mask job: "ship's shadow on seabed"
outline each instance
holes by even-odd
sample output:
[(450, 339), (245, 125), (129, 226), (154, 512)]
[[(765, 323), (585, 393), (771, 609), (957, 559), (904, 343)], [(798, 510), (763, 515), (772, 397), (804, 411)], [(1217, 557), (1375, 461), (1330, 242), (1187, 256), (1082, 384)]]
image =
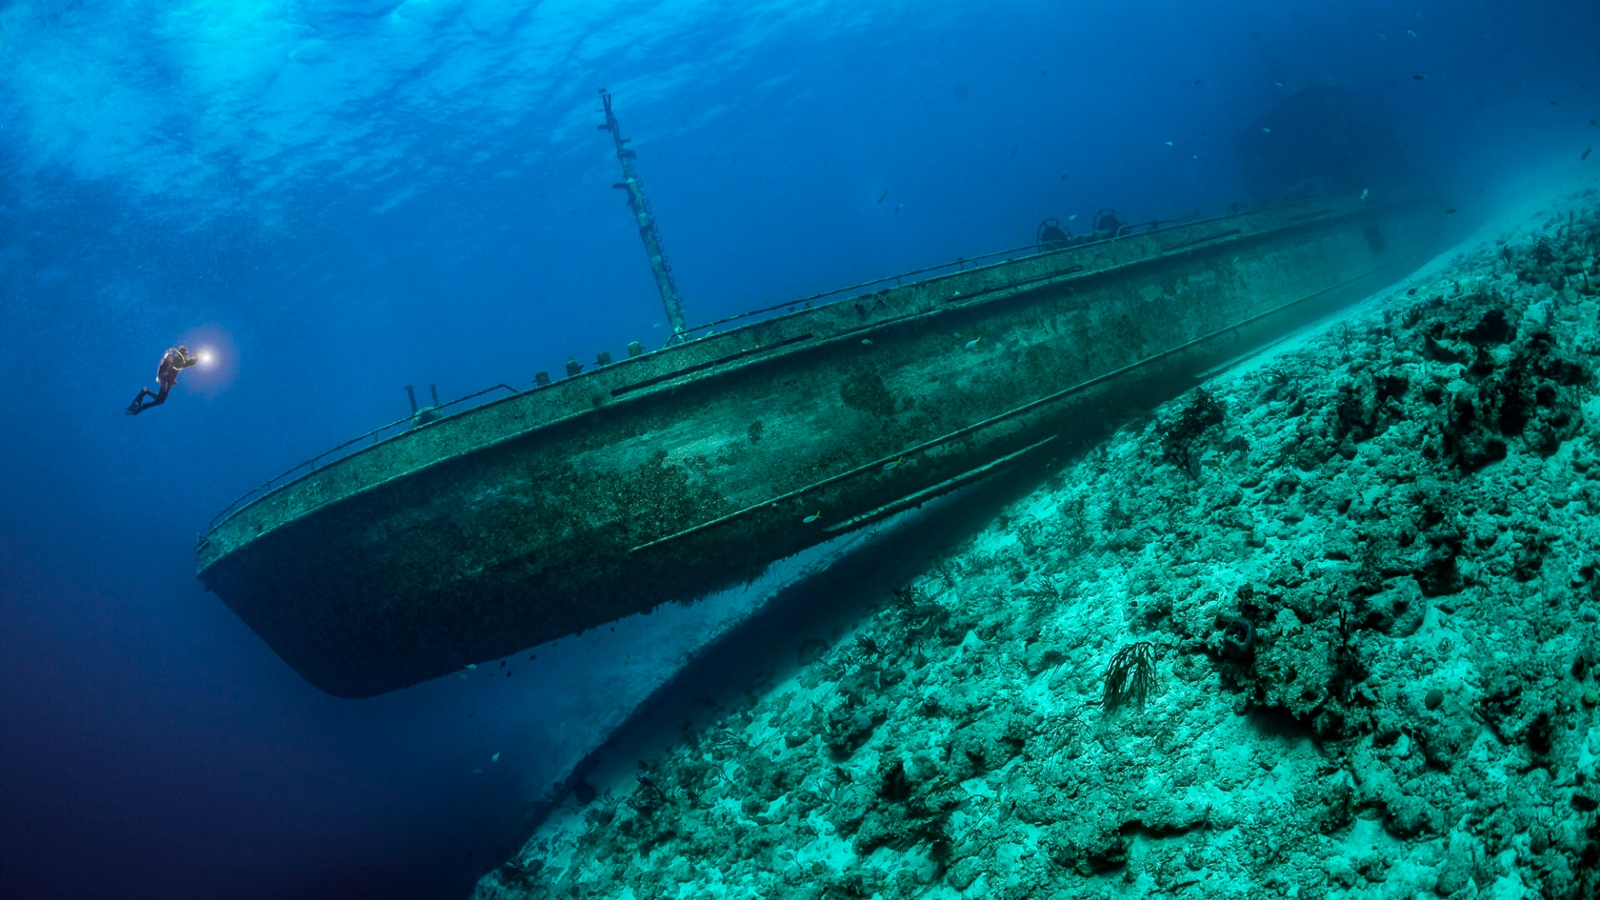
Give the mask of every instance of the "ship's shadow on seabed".
[(1050, 469), (1060, 466), (1063, 456), (1054, 460), (1018, 465), (888, 521), (874, 535), (831, 561), (824, 569), (780, 588), (759, 610), (717, 638), (640, 705), (604, 742), (586, 756), (550, 796), (531, 804), (525, 822), (531, 834), (554, 815), (574, 814), (601, 792), (633, 787), (639, 761), (656, 757), (682, 734), (685, 722), (697, 729), (727, 714), (740, 703), (783, 682), (799, 668), (806, 647), (821, 641), (830, 646), (862, 619), (891, 600), (892, 592), (926, 571), (962, 539), (975, 533), (1007, 506), (1037, 486)]

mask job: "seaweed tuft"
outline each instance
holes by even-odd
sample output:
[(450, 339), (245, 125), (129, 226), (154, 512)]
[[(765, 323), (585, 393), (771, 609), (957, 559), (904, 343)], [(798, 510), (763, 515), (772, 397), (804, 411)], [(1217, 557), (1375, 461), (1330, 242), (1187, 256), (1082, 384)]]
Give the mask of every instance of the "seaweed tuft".
[(1141, 712), (1145, 708), (1151, 690), (1157, 686), (1154, 658), (1154, 645), (1147, 641), (1140, 641), (1121, 648), (1113, 656), (1107, 668), (1104, 689), (1099, 705), (1108, 715), (1128, 706), (1132, 706)]

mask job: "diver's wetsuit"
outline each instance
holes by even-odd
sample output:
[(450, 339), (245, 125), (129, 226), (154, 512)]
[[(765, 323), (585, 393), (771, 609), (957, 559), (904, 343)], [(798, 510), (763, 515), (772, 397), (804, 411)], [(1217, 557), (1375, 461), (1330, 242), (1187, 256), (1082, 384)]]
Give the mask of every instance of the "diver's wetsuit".
[(164, 403), (181, 370), (197, 364), (198, 356), (186, 354), (181, 348), (169, 348), (163, 356), (158, 367), (157, 379), (160, 391), (152, 391), (148, 388), (143, 388), (126, 410), (128, 415), (135, 415), (147, 409)]

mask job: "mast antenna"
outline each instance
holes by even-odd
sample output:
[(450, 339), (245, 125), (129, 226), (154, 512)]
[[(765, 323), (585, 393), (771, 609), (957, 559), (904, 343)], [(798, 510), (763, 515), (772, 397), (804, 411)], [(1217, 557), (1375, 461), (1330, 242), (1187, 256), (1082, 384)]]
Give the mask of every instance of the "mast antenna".
[(614, 188), (627, 190), (628, 202), (637, 222), (641, 239), (645, 246), (647, 257), (673, 332), (671, 341), (682, 341), (686, 328), (679, 294), (673, 279), (653, 213), (635, 165), (636, 153), (625, 145), (630, 141), (622, 136), (619, 123), (612, 109), (612, 95), (603, 87), (599, 92), (603, 101), (606, 122), (596, 128), (612, 133), (618, 159), (624, 175), (624, 181), (613, 184)]

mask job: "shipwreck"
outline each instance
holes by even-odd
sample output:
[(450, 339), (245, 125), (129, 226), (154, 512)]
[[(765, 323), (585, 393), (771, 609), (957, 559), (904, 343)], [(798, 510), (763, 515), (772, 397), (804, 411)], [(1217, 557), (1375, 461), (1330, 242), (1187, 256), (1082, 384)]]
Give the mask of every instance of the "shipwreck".
[(1436, 252), (1442, 214), (1428, 199), (1383, 200), (1354, 193), (1237, 210), (1221, 216), (1132, 225), (1110, 216), (1090, 235), (1053, 234), (1035, 246), (886, 279), (696, 328), (686, 324), (648, 203), (606, 94), (606, 123), (675, 338), (663, 348), (631, 352), (520, 390), (503, 384), (453, 405), (435, 405), (276, 478), (226, 509), (198, 540), (198, 576), (303, 677), (334, 696), (361, 697), (387, 692), (673, 601), (684, 601), (754, 577), (776, 560), (1011, 466), (1063, 453), (1122, 410), (1145, 408), (1195, 385), (1196, 377), (1405, 276)]

